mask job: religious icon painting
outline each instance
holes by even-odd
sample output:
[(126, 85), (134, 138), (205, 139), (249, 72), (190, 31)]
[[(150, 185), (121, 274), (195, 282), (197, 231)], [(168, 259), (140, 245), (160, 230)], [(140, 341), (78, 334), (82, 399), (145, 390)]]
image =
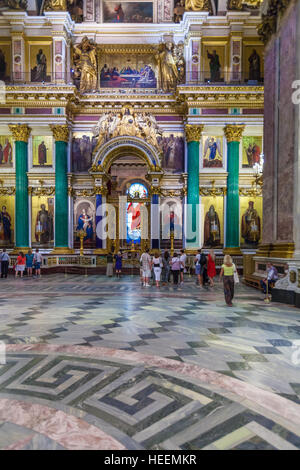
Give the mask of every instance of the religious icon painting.
[(43, 42), (36, 44), (30, 44), (30, 74), (31, 82), (50, 82), (52, 74), (51, 48), (52, 44), (50, 43), (44, 43)]
[(260, 163), (260, 156), (262, 152), (262, 136), (243, 136), (242, 141), (242, 168), (253, 168), (254, 165)]
[(204, 78), (205, 82), (209, 83), (224, 82), (225, 77), (224, 76), (225, 52), (225, 47), (223, 46), (213, 44), (203, 44), (203, 62)]
[(15, 201), (15, 196), (2, 196), (0, 199), (0, 247), (7, 247), (11, 246), (14, 242), (14, 223)]
[(31, 230), (32, 236), (32, 246), (40, 246), (47, 247), (53, 245), (54, 237), (54, 198), (45, 196), (32, 196), (32, 226)]
[(80, 242), (79, 234), (80, 230), (85, 232), (84, 240), (83, 238), (85, 248), (86, 247), (93, 247), (94, 245), (96, 235), (95, 218), (96, 211), (95, 206), (95, 200), (92, 198), (76, 198), (74, 204), (74, 236), (75, 246), (79, 248), (79, 240)]
[(88, 172), (92, 165), (92, 158), (93, 152), (97, 144), (97, 137), (93, 136), (92, 132), (77, 132), (73, 133), (72, 144), (72, 150), (71, 159), (72, 171), (78, 173)]
[(203, 138), (203, 168), (222, 168), (223, 166), (223, 138), (220, 136), (208, 136)]
[(111, 1), (103, 1), (103, 23), (153, 23), (153, 2), (135, 2), (121, 1), (117, 2)]
[(8, 136), (0, 136), (0, 169), (5, 168), (12, 168), (13, 166), (13, 142), (12, 137)]
[(161, 146), (163, 151), (162, 164), (163, 169), (168, 173), (181, 173), (184, 171), (185, 155), (185, 143), (183, 134), (179, 132), (164, 132), (162, 137), (158, 137), (158, 140)]
[(34, 136), (32, 141), (33, 151), (33, 167), (52, 167), (53, 163), (53, 136)]

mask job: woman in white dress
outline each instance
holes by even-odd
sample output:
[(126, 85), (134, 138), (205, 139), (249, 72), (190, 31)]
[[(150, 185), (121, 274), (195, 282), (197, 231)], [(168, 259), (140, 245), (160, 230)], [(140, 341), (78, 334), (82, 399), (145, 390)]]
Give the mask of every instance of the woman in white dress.
[(156, 283), (156, 287), (160, 287), (160, 282), (162, 267), (162, 260), (159, 253), (158, 252), (153, 256), (152, 261), (152, 265), (154, 273)]

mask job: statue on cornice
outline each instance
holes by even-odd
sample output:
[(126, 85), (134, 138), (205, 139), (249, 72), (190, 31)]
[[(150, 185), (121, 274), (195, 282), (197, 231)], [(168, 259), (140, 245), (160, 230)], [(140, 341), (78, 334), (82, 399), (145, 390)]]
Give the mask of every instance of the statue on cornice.
[(184, 50), (184, 47), (182, 43), (179, 43), (176, 47), (172, 42), (168, 41), (168, 42), (160, 44), (156, 50), (155, 57), (158, 64), (159, 73), (160, 87), (163, 91), (167, 92), (171, 92), (175, 90), (177, 85), (184, 81), (185, 69), (185, 63), (183, 54)]
[(124, 107), (121, 112), (110, 112), (102, 115), (93, 130), (94, 136), (98, 137), (98, 141), (94, 153), (104, 144), (113, 138), (121, 136), (138, 137), (144, 140), (159, 151), (159, 154), (162, 150), (160, 142), (162, 136), (162, 132), (157, 123), (155, 117), (148, 113), (135, 112), (129, 107)]
[(97, 92), (98, 74), (98, 68), (96, 48), (97, 48), (96, 44), (85, 36), (82, 40), (80, 44), (74, 47), (73, 61), (74, 63), (74, 79), (79, 82), (80, 93)]
[(253, 10), (254, 9), (258, 9), (263, 0), (227, 0), (227, 9), (230, 11), (241, 11), (247, 9)]
[(5, 2), (5, 6), (8, 6), (10, 9), (15, 10), (21, 10), (23, 11), (27, 9), (27, 0), (8, 0)]
[(187, 11), (208, 11), (212, 16), (213, 12), (212, 6), (210, 0), (186, 0), (185, 3), (185, 7)]
[(67, 0), (45, 0), (44, 9), (44, 11), (48, 12), (49, 11), (67, 11)]

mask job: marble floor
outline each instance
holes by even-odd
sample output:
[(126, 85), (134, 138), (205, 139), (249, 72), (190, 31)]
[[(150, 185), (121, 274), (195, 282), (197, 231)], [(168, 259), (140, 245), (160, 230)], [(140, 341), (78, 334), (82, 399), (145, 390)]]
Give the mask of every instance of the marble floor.
[(6, 360), (0, 367), (0, 449), (187, 449), (300, 449), (300, 309), (280, 304), (265, 304), (261, 293), (241, 285), (237, 286), (234, 308), (225, 307), (221, 284), (200, 290), (192, 278), (187, 278), (184, 287), (142, 288), (136, 276), (126, 276), (120, 280), (96, 276), (81, 276), (60, 274), (34, 279), (0, 280), (0, 339), (6, 348)]

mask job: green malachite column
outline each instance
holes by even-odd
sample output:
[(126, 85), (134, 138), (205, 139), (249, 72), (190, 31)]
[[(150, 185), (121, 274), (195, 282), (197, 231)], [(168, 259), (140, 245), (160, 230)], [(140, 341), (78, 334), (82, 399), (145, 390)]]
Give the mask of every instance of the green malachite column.
[(228, 173), (227, 182), (227, 192), (226, 215), (226, 235), (225, 252), (233, 254), (237, 254), (240, 253), (239, 207), (239, 143), (245, 126), (241, 125), (226, 125), (224, 131), (227, 141), (227, 169)]
[(10, 125), (9, 127), (13, 135), (15, 142), (15, 158), (16, 180), (15, 207), (15, 241), (16, 249), (28, 249), (29, 245), (29, 216), (28, 193), (28, 179), (27, 175), (28, 167), (28, 140), (32, 129), (25, 124), (23, 125)]
[(69, 133), (69, 129), (67, 125), (52, 125), (51, 127), (55, 141), (55, 243), (54, 241), (55, 248), (54, 252), (61, 253), (66, 253), (70, 252), (68, 245), (68, 231), (69, 227), (68, 206), (68, 175), (67, 177), (68, 169), (68, 153)]
[(195, 125), (187, 124), (185, 127), (187, 144), (188, 148), (187, 165), (188, 178), (187, 183), (187, 200), (185, 228), (186, 240), (186, 248), (188, 249), (199, 248), (200, 237), (199, 228), (199, 153), (200, 141), (204, 125)]

